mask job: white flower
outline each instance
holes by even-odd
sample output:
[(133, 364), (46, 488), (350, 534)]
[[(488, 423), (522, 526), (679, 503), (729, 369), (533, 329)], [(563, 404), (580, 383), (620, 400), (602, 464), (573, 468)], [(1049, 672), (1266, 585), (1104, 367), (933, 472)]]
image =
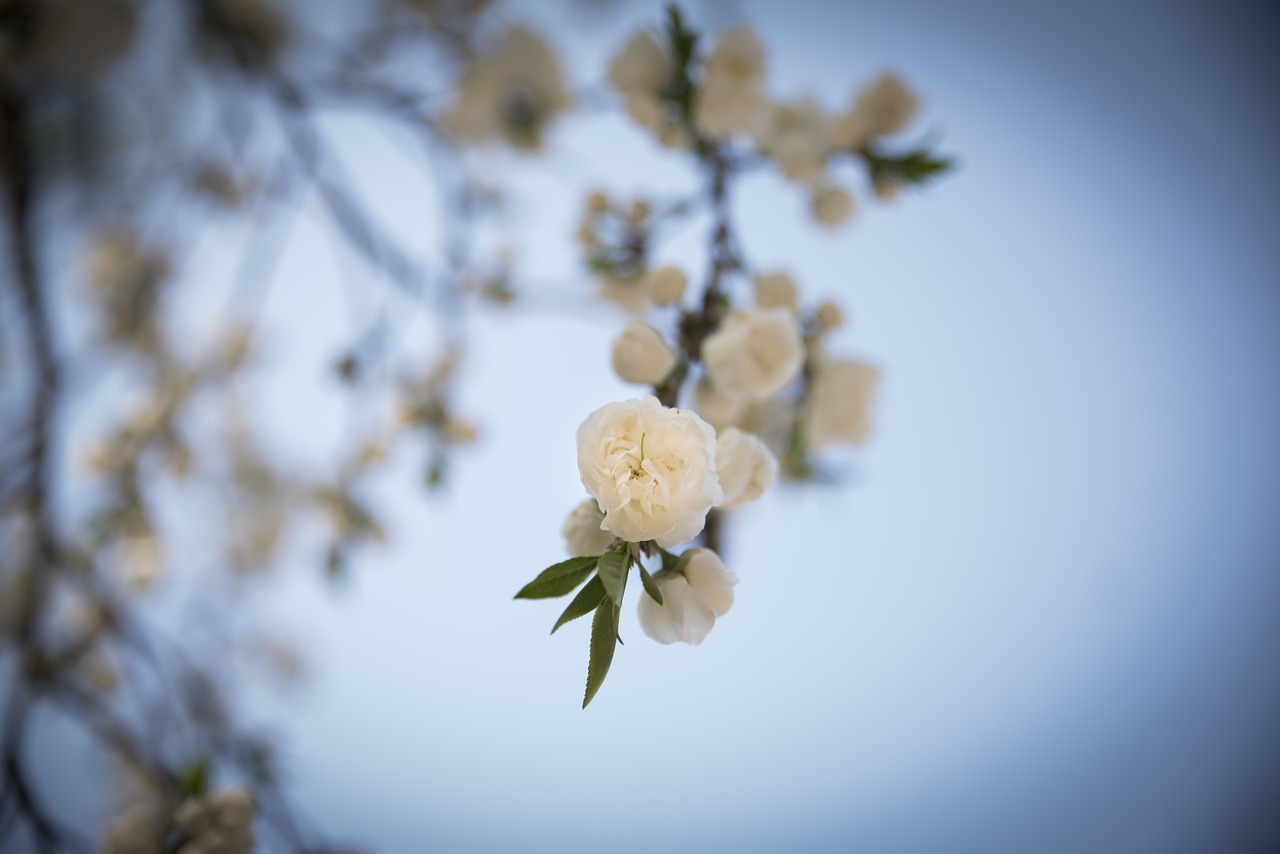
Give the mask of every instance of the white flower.
[(796, 311), (798, 303), (798, 290), (794, 281), (787, 273), (779, 272), (760, 275), (755, 278), (756, 300), (757, 306), (761, 308), (785, 308)]
[(842, 188), (834, 186), (824, 186), (816, 189), (811, 198), (811, 211), (815, 219), (822, 224), (829, 227), (834, 227), (842, 224), (850, 218), (854, 210), (854, 202), (852, 196)]
[(741, 26), (725, 31), (713, 47), (706, 62), (704, 79), (695, 97), (695, 121), (704, 131), (713, 136), (730, 136), (736, 133), (755, 133), (761, 129), (768, 117), (769, 104), (763, 92), (765, 52), (750, 27)]
[(533, 150), (541, 147), (542, 131), (548, 120), (568, 108), (570, 99), (557, 58), (549, 45), (533, 31), (514, 24), (506, 31), (503, 41), (492, 51), (474, 58), (464, 69), (457, 97), (444, 116), (445, 125), (462, 140), (473, 143), (502, 137), (516, 147)]
[(608, 404), (589, 415), (577, 431), (578, 463), (582, 483), (604, 512), (604, 526), (619, 538), (631, 542), (655, 540), (665, 548), (693, 539), (703, 528), (707, 512), (724, 498), (715, 467), (715, 435), (713, 429), (692, 411), (664, 408), (654, 396)]
[(604, 275), (599, 280), (598, 295), (633, 315), (642, 315), (649, 309), (648, 300), (643, 281), (637, 276)]
[(763, 400), (775, 394), (797, 377), (803, 364), (804, 347), (797, 319), (791, 311), (781, 308), (759, 308), (732, 312), (718, 329), (704, 340), (701, 351), (709, 379), (719, 392), (730, 397), (753, 401)]
[(731, 427), (719, 433), (717, 440), (716, 465), (724, 495), (720, 508), (727, 508), (755, 501), (776, 479), (778, 463), (764, 442), (755, 435)]
[(657, 331), (650, 326), (638, 320), (631, 320), (612, 343), (612, 365), (616, 374), (625, 382), (648, 385), (656, 385), (662, 382), (676, 365), (676, 357)]
[(886, 72), (863, 88), (847, 111), (833, 120), (828, 130), (832, 143), (841, 149), (852, 149), (860, 147), (871, 137), (895, 134), (904, 129), (915, 116), (919, 105), (918, 99), (899, 77), (891, 72)]
[(825, 167), (828, 122), (816, 101), (808, 97), (789, 102), (778, 103), (771, 107), (767, 125), (756, 137), (762, 152), (775, 160), (783, 174), (791, 180), (808, 183), (817, 180)]
[(572, 557), (602, 555), (615, 540), (614, 534), (603, 528), (604, 515), (595, 500), (588, 498), (575, 507), (566, 519), (561, 532), (565, 540), (567, 553)]
[(809, 447), (816, 448), (835, 442), (858, 444), (865, 440), (870, 431), (869, 410), (872, 397), (879, 379), (879, 370), (870, 365), (852, 360), (826, 363), (819, 367), (811, 385), (804, 415), (804, 434)]
[(179, 850), (179, 854), (212, 854), (219, 851), (228, 854), (247, 854), (255, 849), (252, 825), (256, 809), (251, 793), (246, 788), (235, 788), (207, 797), (191, 797), (182, 802), (173, 815), (173, 825), (190, 840)]
[(662, 606), (646, 594), (640, 596), (637, 608), (638, 619), (645, 634), (660, 643), (667, 644), (680, 641), (691, 644), (700, 644), (714, 625), (716, 618), (724, 616), (733, 604), (733, 587), (738, 581), (737, 576), (725, 569), (718, 556), (708, 549), (693, 549), (681, 574), (659, 575), (655, 580), (663, 599)]
[(654, 96), (666, 86), (671, 75), (671, 67), (660, 43), (650, 30), (640, 30), (632, 35), (613, 58), (609, 67), (609, 80), (614, 89), (626, 96), (638, 95)]
[(664, 305), (678, 303), (682, 298), (687, 286), (687, 276), (682, 270), (673, 266), (664, 266), (650, 272), (645, 279), (645, 285), (649, 298), (657, 305)]
[(746, 401), (724, 395), (717, 391), (707, 378), (702, 377), (695, 386), (693, 394), (693, 409), (718, 431), (727, 427), (735, 425), (745, 412), (748, 406)]
[(98, 850), (104, 854), (160, 854), (165, 850), (163, 843), (164, 823), (153, 810), (142, 804), (137, 804), (130, 807), (109, 826)]
[(838, 304), (831, 301), (825, 301), (818, 307), (816, 315), (817, 326), (824, 331), (835, 329), (842, 325), (843, 321), (843, 314)]

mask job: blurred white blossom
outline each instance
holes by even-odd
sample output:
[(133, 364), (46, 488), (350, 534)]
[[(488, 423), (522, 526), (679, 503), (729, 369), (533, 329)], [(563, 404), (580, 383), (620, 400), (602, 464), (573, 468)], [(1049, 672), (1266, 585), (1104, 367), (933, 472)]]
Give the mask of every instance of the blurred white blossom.
[(695, 384), (693, 392), (693, 409), (718, 431), (736, 424), (746, 411), (749, 404), (743, 400), (725, 395), (718, 391), (707, 378), (703, 377)]
[(536, 150), (541, 148), (543, 131), (548, 121), (567, 109), (571, 101), (557, 57), (550, 46), (535, 31), (513, 24), (493, 51), (475, 56), (463, 72), (457, 97), (444, 117), (445, 125), (462, 140), (473, 143), (502, 138), (517, 148)]
[(820, 178), (824, 170), (828, 145), (827, 136), (828, 122), (817, 102), (809, 96), (794, 101), (777, 103), (770, 107), (767, 125), (757, 134), (757, 142), (762, 153), (773, 159), (786, 177), (794, 181), (811, 184)]
[(791, 276), (783, 272), (758, 275), (754, 280), (757, 306), (761, 308), (786, 308), (796, 312), (798, 305), (798, 291), (795, 283)]
[(717, 390), (726, 396), (757, 402), (772, 396), (785, 387), (799, 375), (804, 359), (804, 346), (797, 318), (791, 311), (783, 308), (755, 308), (736, 311), (729, 315), (717, 330), (703, 341), (701, 350), (708, 377)]
[(625, 382), (649, 385), (658, 385), (676, 365), (676, 356), (657, 331), (652, 327), (638, 320), (631, 320), (613, 341), (611, 352), (612, 365), (616, 374)]
[(607, 404), (589, 415), (577, 431), (578, 463), (582, 483), (605, 513), (604, 525), (619, 538), (632, 542), (655, 540), (665, 548), (693, 539), (703, 529), (707, 512), (724, 498), (715, 467), (715, 431), (693, 411), (665, 408), (653, 395), (640, 399)]
[(746, 26), (738, 26), (725, 31), (717, 40), (706, 61), (704, 78), (697, 92), (695, 103), (695, 121), (704, 132), (712, 136), (731, 136), (738, 133), (755, 133), (761, 130), (768, 117), (769, 103), (763, 91), (765, 51), (752, 29)]
[(645, 280), (645, 289), (650, 300), (656, 305), (666, 305), (680, 302), (687, 286), (687, 276), (681, 269), (668, 265), (656, 269), (649, 272)]
[(846, 190), (837, 186), (822, 186), (815, 189), (811, 197), (811, 211), (815, 219), (820, 223), (829, 227), (841, 225), (849, 219), (854, 211), (854, 201), (852, 195)]
[(917, 97), (896, 74), (887, 71), (860, 90), (850, 107), (842, 114), (834, 118), (828, 128), (833, 145), (843, 149), (857, 149), (873, 137), (896, 134), (906, 128), (917, 112), (919, 105)]
[(853, 360), (831, 362), (819, 365), (810, 387), (804, 419), (804, 433), (808, 446), (815, 449), (835, 442), (858, 444), (864, 441), (870, 432), (869, 412), (872, 398), (879, 380), (879, 370), (873, 366)]
[(775, 481), (778, 470), (777, 460), (763, 441), (755, 435), (730, 427), (720, 432), (717, 438), (716, 465), (724, 495), (720, 508), (728, 508), (752, 502), (759, 498)]

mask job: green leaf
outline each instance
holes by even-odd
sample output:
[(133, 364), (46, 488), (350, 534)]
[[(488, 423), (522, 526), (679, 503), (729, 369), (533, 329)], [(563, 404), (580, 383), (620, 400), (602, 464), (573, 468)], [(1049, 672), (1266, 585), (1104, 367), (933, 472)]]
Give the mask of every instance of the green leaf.
[(570, 603), (556, 622), (551, 631), (552, 635), (561, 626), (566, 623), (592, 612), (606, 597), (605, 589), (598, 575), (585, 585)]
[(590, 575), (596, 564), (602, 559), (598, 556), (575, 557), (552, 566), (540, 573), (535, 579), (525, 586), (516, 594), (514, 598), (535, 599), (562, 596), (572, 591)]
[(622, 602), (631, 558), (627, 546), (623, 543), (623, 549), (612, 548), (599, 558), (598, 574), (608, 595), (616, 606), (620, 606)]
[(617, 642), (617, 631), (619, 608), (608, 597), (601, 599), (593, 618), (586, 688), (582, 708), (586, 708), (599, 690), (610, 668)]
[(926, 148), (917, 149), (898, 156), (882, 155), (865, 146), (860, 152), (867, 162), (872, 183), (878, 184), (885, 182), (901, 184), (924, 184), (953, 168), (953, 161), (947, 158), (934, 155)]
[(662, 595), (656, 583), (644, 567), (638, 564), (639, 571), (644, 591), (655, 601), (661, 606), (663, 603)]
[(199, 756), (188, 763), (180, 770), (178, 781), (183, 793), (189, 796), (199, 796), (205, 792), (211, 772), (211, 762), (207, 756)]

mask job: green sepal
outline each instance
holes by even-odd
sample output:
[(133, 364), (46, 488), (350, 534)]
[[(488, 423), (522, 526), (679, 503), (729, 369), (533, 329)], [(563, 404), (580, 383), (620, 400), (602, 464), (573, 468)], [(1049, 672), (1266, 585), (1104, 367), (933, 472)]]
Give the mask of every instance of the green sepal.
[(600, 688), (610, 668), (618, 638), (617, 631), (618, 627), (619, 607), (606, 597), (600, 601), (593, 617), (586, 688), (582, 708), (586, 708)]
[(589, 576), (601, 558), (597, 556), (571, 558), (554, 565), (541, 572), (535, 579), (526, 585), (515, 595), (515, 599), (537, 599), (561, 596), (571, 592)]
[(640, 576), (645, 593), (660, 605), (664, 604), (661, 592), (652, 577), (642, 565), (638, 565)]
[(628, 573), (631, 561), (631, 557), (626, 543), (621, 543), (622, 549), (616, 547), (612, 548), (599, 558), (598, 576), (601, 580), (605, 590), (615, 606), (620, 606), (622, 602)]
[(607, 597), (602, 583), (598, 575), (593, 578), (583, 587), (566, 608), (556, 622), (551, 631), (552, 634), (564, 624), (592, 612)]

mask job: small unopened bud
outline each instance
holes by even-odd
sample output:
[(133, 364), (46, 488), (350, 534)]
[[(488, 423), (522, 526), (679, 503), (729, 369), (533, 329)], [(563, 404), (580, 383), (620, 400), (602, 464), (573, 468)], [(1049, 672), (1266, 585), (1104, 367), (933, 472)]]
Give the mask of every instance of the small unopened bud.
[(681, 300), (687, 286), (687, 276), (682, 270), (673, 266), (663, 266), (649, 273), (645, 281), (645, 287), (651, 301), (658, 305), (664, 305), (677, 303)]
[(657, 331), (646, 324), (632, 320), (612, 343), (612, 365), (617, 375), (626, 382), (649, 385), (656, 385), (666, 378), (675, 366), (676, 357)]
[(814, 193), (811, 200), (811, 211), (813, 215), (821, 224), (832, 227), (842, 224), (849, 219), (853, 212), (854, 204), (852, 196), (843, 188), (827, 186), (818, 188)]
[(824, 331), (831, 330), (840, 327), (843, 323), (843, 315), (838, 305), (831, 301), (825, 301), (818, 308), (816, 315), (817, 324), (820, 329)]

